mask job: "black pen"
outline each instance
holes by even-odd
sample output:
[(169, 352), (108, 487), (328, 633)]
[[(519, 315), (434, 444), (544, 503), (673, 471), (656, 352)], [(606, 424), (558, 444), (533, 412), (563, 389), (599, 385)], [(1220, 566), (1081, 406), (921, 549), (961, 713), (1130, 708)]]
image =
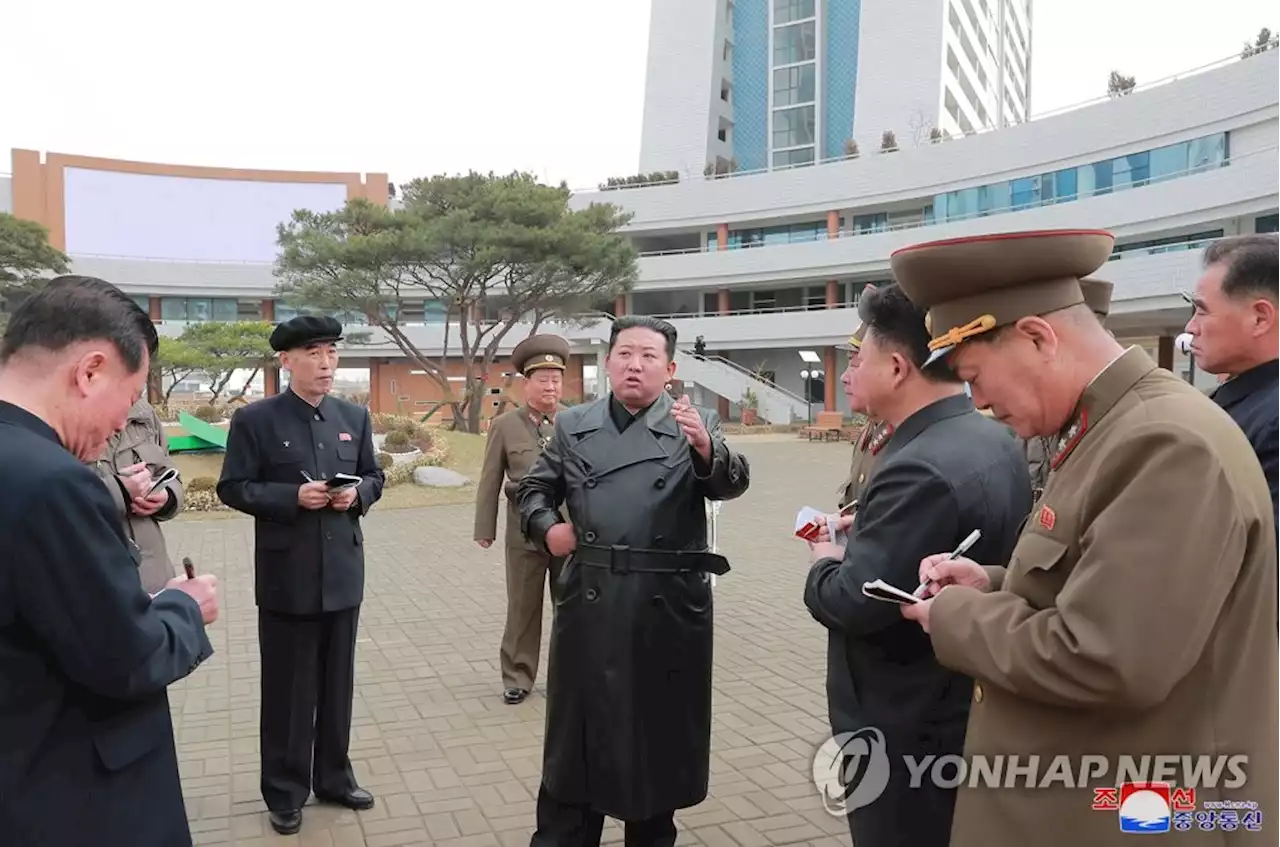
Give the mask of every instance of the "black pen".
[[(981, 530), (974, 529), (948, 557), (948, 560), (954, 560), (965, 554), (981, 537)], [(917, 589), (913, 592), (913, 596), (923, 598), (925, 590), (930, 583), (929, 579), (921, 582)]]
[(196, 574), (194, 565), (190, 557), (183, 557), (182, 562), (187, 579), (195, 579)]

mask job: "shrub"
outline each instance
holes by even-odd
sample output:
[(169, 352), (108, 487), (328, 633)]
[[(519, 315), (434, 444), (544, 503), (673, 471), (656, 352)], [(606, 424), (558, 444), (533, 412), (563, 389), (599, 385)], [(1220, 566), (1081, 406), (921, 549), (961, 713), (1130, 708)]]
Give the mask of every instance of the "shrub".
[(392, 430), (387, 433), (382, 446), (384, 451), (388, 453), (407, 453), (413, 450), (409, 435), (400, 430)]
[(849, 138), (844, 143), (844, 153), (846, 157), (857, 157), (859, 154), (859, 148), (856, 140)]
[(223, 418), (223, 411), (215, 405), (209, 404), (204, 404), (196, 408), (193, 414), (197, 418), (203, 421), (211, 423), (220, 422)]
[(189, 492), (214, 491), (218, 481), (212, 477), (202, 476), (191, 479), (185, 486), (185, 491)]
[(190, 491), (185, 495), (184, 510), (190, 512), (203, 512), (225, 510), (229, 508), (219, 500), (214, 491), (208, 490)]
[(414, 470), (420, 467), (433, 466), (440, 466), (442, 462), (442, 457), (438, 455), (424, 455), (410, 461), (395, 465), (385, 471), (385, 485), (390, 486), (402, 484), (412, 480)]
[(889, 152), (893, 152), (898, 150), (898, 145), (896, 139), (896, 134), (891, 130), (886, 130), (882, 135), (880, 152), (884, 153)]
[(394, 457), (390, 454), (386, 452), (378, 452), (376, 455), (377, 466), (384, 471), (389, 468), (394, 464)]

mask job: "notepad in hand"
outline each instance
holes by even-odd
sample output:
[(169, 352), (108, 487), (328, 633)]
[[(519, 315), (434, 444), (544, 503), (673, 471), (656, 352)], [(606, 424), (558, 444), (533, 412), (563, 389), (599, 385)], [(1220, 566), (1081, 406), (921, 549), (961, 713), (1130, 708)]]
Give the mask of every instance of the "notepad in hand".
[(880, 601), (901, 605), (916, 604), (920, 599), (889, 584), (879, 579), (864, 583), (861, 591), (867, 596)]

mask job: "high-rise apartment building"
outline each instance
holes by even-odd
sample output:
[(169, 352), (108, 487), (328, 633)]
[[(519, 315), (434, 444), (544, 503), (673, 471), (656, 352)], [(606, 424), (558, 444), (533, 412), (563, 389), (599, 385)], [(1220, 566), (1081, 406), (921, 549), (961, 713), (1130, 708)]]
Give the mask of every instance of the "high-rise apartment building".
[(1027, 120), (1030, 104), (1031, 0), (652, 0), (640, 169), (694, 172), (709, 167), (750, 171), (801, 165), (845, 155), (847, 142), (854, 138), (861, 150), (878, 150), (884, 131), (893, 131), (900, 145), (926, 141), (933, 127), (952, 136)]

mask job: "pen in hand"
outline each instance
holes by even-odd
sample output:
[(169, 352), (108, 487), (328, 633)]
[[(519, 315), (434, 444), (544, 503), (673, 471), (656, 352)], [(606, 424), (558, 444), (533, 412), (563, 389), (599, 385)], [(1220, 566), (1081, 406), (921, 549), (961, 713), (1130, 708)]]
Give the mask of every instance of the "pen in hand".
[[(950, 561), (961, 557), (981, 538), (981, 531), (975, 528), (948, 557)], [(925, 592), (930, 582), (928, 579), (920, 583), (917, 589), (913, 592), (913, 596), (920, 598), (925, 597)]]
[(190, 557), (183, 557), (182, 562), (187, 579), (195, 579), (196, 574), (194, 565)]

